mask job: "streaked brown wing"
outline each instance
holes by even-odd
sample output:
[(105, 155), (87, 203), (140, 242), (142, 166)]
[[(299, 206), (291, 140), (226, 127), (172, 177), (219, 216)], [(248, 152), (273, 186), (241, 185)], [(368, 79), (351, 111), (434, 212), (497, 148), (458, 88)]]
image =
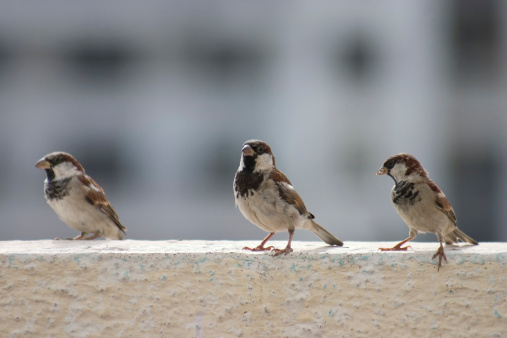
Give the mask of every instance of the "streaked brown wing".
[(292, 186), (290, 180), (279, 170), (276, 169), (272, 171), (271, 177), (275, 182), (279, 190), (280, 197), (287, 202), (292, 205), (298, 210), (301, 215), (307, 214), (308, 212), (304, 203), (302, 199), (296, 191)]
[(86, 193), (85, 199), (91, 204), (97, 207), (103, 212), (124, 232), (127, 229), (120, 223), (119, 217), (114, 209), (107, 199), (103, 190), (92, 178), (86, 175), (83, 175), (78, 178), (84, 184)]
[(432, 191), (436, 192), (436, 197), (435, 202), (438, 208), (445, 214), (446, 214), (451, 221), (456, 224), (457, 220), (456, 216), (452, 207), (450, 203), (447, 198), (438, 186), (432, 180), (428, 180), (428, 184)]

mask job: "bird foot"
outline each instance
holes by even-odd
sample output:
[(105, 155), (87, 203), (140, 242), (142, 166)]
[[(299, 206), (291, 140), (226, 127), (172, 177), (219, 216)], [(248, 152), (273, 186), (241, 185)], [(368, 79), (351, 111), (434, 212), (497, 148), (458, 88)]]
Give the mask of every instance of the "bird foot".
[(66, 238), (66, 240), (83, 240), (88, 239), (84, 236), (86, 235), (80, 235), (78, 236), (77, 236), (73, 238)]
[(275, 252), (273, 256), (278, 256), (282, 254), (286, 254), (285, 255), (291, 252), (293, 252), (293, 249), (291, 247), (287, 247), (284, 249), (278, 249), (274, 248), (273, 251)]
[(441, 263), (443, 258), (447, 264), (448, 262), (446, 256), (444, 252), (443, 246), (440, 246), (436, 253), (433, 255), (432, 259), (435, 259), (438, 255), (439, 259), (438, 266), (438, 270), (436, 271), (440, 271), (439, 270), (442, 265)]
[(274, 247), (273, 246), (265, 247), (261, 245), (258, 246), (254, 248), (246, 247), (243, 248), (243, 250), (256, 251), (270, 251), (274, 249)]
[(401, 247), (400, 245), (397, 245), (391, 248), (380, 248), (377, 250), (384, 251), (407, 251), (409, 247), (410, 248), (412, 249), (412, 247), (410, 246)]

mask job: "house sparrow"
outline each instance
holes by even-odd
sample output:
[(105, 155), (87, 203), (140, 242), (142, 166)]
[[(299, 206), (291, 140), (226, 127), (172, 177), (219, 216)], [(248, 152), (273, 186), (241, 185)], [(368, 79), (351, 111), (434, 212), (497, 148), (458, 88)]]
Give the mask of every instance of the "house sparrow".
[(392, 202), (397, 212), (410, 229), (409, 237), (392, 248), (379, 248), (383, 251), (399, 251), (406, 250), (410, 246), (400, 247), (405, 243), (415, 238), (419, 232), (424, 233), (428, 232), (435, 233), (440, 243), (440, 247), (432, 258), (439, 257), (438, 270), (441, 266), (442, 258), (447, 262), (442, 243), (455, 244), (460, 240), (470, 244), (477, 245), (478, 243), (457, 228), (456, 224), (457, 220), (454, 211), (445, 195), (433, 181), (429, 178), (428, 173), (414, 156), (404, 153), (390, 156), (378, 171), (376, 175), (389, 175), (394, 179), (395, 183), (391, 193)]
[[(288, 178), (275, 167), (275, 159), (270, 148), (265, 142), (258, 140), (249, 140), (244, 143), (239, 167), (236, 173), (233, 185), (236, 204), (245, 218), (263, 230), (269, 233), (264, 239), (260, 245), (254, 248), (245, 247), (246, 250), (257, 251), (274, 250), (275, 256), (292, 252), (291, 243), (295, 229), (304, 229), (312, 231), (326, 243), (332, 245), (342, 246), (344, 244), (312, 219), (314, 219), (314, 215), (307, 211), (302, 199), (294, 189)], [(275, 249), (271, 246), (264, 247), (265, 243), (276, 233), (288, 230), (289, 234), (288, 244), (285, 249)]]
[[(46, 201), (56, 213), (60, 219), (70, 227), (81, 232), (79, 236), (70, 239), (79, 240), (83, 239), (90, 240), (99, 237), (104, 237), (110, 239), (124, 239), (126, 228), (122, 225), (116, 212), (107, 199), (102, 188), (90, 177), (85, 174), (85, 170), (77, 160), (68, 153), (60, 152), (53, 152), (45, 156), (34, 165), (39, 168), (45, 170), (47, 177), (44, 183), (44, 193)], [(88, 233), (94, 234), (86, 237)]]

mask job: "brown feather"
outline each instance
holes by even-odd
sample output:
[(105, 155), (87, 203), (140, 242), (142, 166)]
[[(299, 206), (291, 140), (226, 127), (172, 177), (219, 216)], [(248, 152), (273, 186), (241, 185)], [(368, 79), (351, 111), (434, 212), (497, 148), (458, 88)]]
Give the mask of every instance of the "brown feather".
[(274, 169), (271, 174), (271, 177), (275, 182), (278, 188), (279, 193), (280, 197), (288, 203), (294, 206), (298, 210), (301, 215), (309, 214), (304, 203), (302, 199), (293, 187), (290, 181), (282, 172), (277, 169)]
[(457, 220), (457, 218), (453, 209), (450, 203), (447, 198), (438, 186), (432, 180), (428, 179), (428, 185), (436, 194), (435, 202), (438, 208), (445, 214), (446, 214), (451, 221), (456, 224)]
[(438, 208), (455, 224), (456, 224), (457, 220), (455, 213), (447, 198), (442, 194), (437, 194), (435, 202)]
[(438, 193), (442, 193), (441, 189), (430, 179), (428, 179), (428, 183), (427, 183), (428, 185), (431, 189), (433, 191), (438, 194)]
[(84, 174), (85, 174), (85, 170), (81, 164), (71, 155), (67, 153), (62, 153), (60, 154), (62, 161), (70, 162), (80, 171)]
[(406, 175), (408, 176), (409, 175), (413, 173), (417, 173), (423, 177), (428, 177), (428, 172), (424, 169), (420, 163), (413, 155), (407, 154), (403, 154), (399, 157), (403, 158), (404, 161), (407, 167)]
[(107, 199), (103, 190), (92, 178), (86, 175), (82, 175), (77, 178), (81, 181), (85, 187), (86, 195), (85, 197), (86, 201), (100, 209), (103, 212), (116, 224), (121, 231), (125, 233), (126, 228), (122, 225), (116, 212), (112, 206)]
[(424, 169), (420, 163), (413, 155), (406, 153), (400, 153), (390, 157), (385, 161), (383, 166), (386, 167), (393, 168), (387, 165), (389, 161), (394, 161), (394, 163), (404, 163), (407, 168), (405, 175), (409, 175), (413, 173), (417, 173), (423, 177), (428, 177), (428, 172)]

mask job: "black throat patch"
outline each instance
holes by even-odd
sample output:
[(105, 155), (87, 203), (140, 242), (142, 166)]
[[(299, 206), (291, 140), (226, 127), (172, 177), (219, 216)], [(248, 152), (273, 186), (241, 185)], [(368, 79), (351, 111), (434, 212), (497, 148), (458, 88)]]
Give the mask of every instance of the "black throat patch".
[(69, 195), (70, 188), (69, 184), (72, 178), (73, 177), (57, 180), (51, 180), (46, 183), (45, 187), (45, 191), (44, 191), (47, 199), (52, 200), (59, 200), (68, 195)]
[(422, 200), (419, 196), (419, 191), (414, 191), (414, 183), (410, 183), (406, 181), (401, 181), (395, 185), (395, 188), (392, 195), (392, 199), (393, 203), (400, 204), (408, 204), (412, 205), (416, 202)]
[(51, 169), (45, 169), (45, 170), (47, 177), (48, 181), (52, 181), (55, 177), (55, 174), (53, 170)]
[(234, 182), (234, 186), (236, 198), (247, 196), (250, 192), (252, 196), (254, 192), (258, 189), (262, 183), (263, 179), (263, 174), (259, 173), (255, 173), (248, 171), (244, 170), (236, 173)]

